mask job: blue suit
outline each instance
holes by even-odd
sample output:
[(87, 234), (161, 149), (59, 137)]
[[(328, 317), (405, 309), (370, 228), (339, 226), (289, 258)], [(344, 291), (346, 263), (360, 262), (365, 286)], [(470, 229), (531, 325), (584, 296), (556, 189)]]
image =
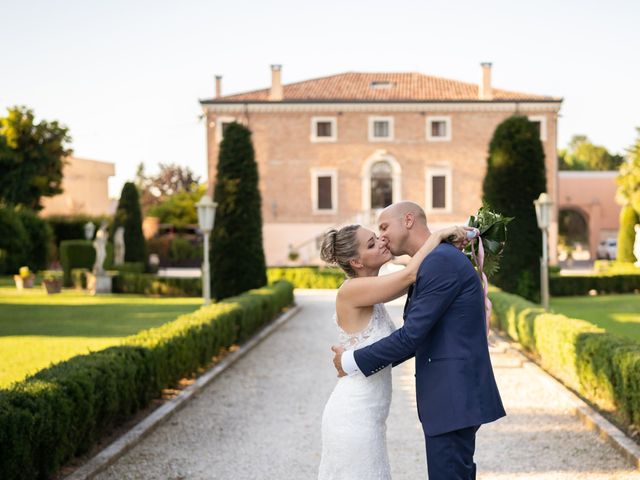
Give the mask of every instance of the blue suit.
[(453, 246), (443, 243), (431, 252), (420, 266), (415, 285), (409, 292), (404, 314), (404, 326), (387, 337), (354, 352), (354, 358), (363, 375), (370, 376), (390, 364), (396, 365), (415, 355), (416, 367), (416, 390), (418, 414), (425, 433), (430, 480), (443, 480), (475, 478), (475, 465), (472, 458), (475, 445), (475, 433), (481, 424), (492, 422), (505, 415), (493, 373), (487, 344), (483, 288), (477, 273), (466, 256)]

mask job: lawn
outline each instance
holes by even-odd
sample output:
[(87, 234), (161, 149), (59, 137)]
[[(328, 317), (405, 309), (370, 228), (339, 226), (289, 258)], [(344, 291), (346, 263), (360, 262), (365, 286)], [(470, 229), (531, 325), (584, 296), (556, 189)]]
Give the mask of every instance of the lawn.
[(556, 312), (564, 314), (570, 317), (587, 320), (613, 333), (640, 341), (640, 294), (624, 294), (622, 295), (610, 295), (570, 297), (557, 297), (550, 300), (550, 308)]
[(6, 387), (50, 365), (67, 359), (76, 355), (98, 350), (117, 344), (124, 338), (145, 329), (157, 326), (172, 320), (182, 314), (196, 310), (201, 304), (200, 298), (160, 298), (129, 295), (90, 296), (81, 292), (69, 290), (57, 295), (48, 295), (40, 288), (19, 292), (13, 287), (0, 287), (0, 388)]

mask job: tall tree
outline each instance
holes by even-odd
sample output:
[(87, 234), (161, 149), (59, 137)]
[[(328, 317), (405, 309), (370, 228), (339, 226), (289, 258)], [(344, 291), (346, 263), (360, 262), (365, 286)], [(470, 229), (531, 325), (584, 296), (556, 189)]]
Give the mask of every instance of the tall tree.
[(128, 182), (124, 184), (116, 212), (112, 231), (112, 235), (119, 226), (124, 227), (125, 257), (126, 262), (146, 262), (146, 244), (142, 229), (142, 217), (139, 199), (138, 191), (134, 183)]
[(640, 126), (637, 129), (637, 137), (634, 144), (627, 149), (627, 158), (620, 168), (617, 180), (618, 185), (617, 198), (620, 204), (625, 205), (630, 205), (640, 215)]
[(559, 167), (560, 170), (585, 170), (606, 171), (617, 170), (624, 160), (623, 156), (616, 154), (611, 154), (605, 147), (593, 144), (585, 135), (574, 135), (570, 141), (568, 147), (558, 151)]
[(8, 109), (7, 116), (0, 118), (0, 201), (10, 204), (19, 205), (36, 210), (41, 209), (41, 197), (53, 196), (62, 193), (61, 183), (63, 175), (64, 158), (73, 152), (68, 146), (71, 139), (67, 128), (54, 121), (43, 120), (36, 122), (33, 111), (25, 107), (13, 107)]
[(152, 206), (156, 205), (177, 193), (182, 192), (193, 192), (197, 191), (200, 179), (189, 167), (182, 166), (172, 163), (160, 163), (160, 171), (154, 175), (146, 175), (144, 164), (140, 163), (137, 168), (135, 183), (139, 190), (141, 198), (141, 204), (144, 212), (147, 213)]
[(635, 262), (636, 260), (633, 250), (636, 234), (635, 229), (635, 225), (640, 223), (640, 217), (633, 207), (629, 203), (621, 209), (620, 215), (616, 259), (621, 262)]
[(487, 171), (483, 184), (484, 201), (494, 210), (506, 216), (515, 217), (508, 227), (508, 236), (500, 269), (493, 277), (493, 282), (503, 289), (533, 300), (539, 299), (540, 271), (539, 260), (542, 249), (542, 239), (537, 223), (533, 201), (546, 189), (546, 180), (543, 148), (535, 125), (524, 116), (512, 116), (497, 126), (490, 144), (487, 162)]
[(211, 258), (212, 272), (212, 294), (217, 300), (235, 295), (247, 290), (265, 285), (267, 280), (262, 234), (261, 198), (258, 186), (258, 172), (250, 130), (244, 126), (233, 122), (226, 128), (224, 138), (220, 145), (214, 198), (218, 205), (212, 241), (212, 254)]
[(196, 204), (206, 192), (206, 186), (202, 185), (193, 191), (188, 191), (182, 190), (166, 198), (150, 208), (147, 214), (159, 218), (159, 222), (165, 224), (171, 224), (177, 227), (181, 227), (198, 223)]

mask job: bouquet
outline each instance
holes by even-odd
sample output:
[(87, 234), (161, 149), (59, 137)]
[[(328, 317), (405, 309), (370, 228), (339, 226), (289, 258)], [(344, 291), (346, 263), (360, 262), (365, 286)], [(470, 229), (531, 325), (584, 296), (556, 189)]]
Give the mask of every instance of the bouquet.
[(479, 231), (479, 236), (484, 252), (484, 261), (482, 266), (478, 264), (477, 252), (480, 248), (473, 241), (464, 249), (464, 253), (469, 257), (476, 267), (490, 277), (498, 271), (501, 258), (507, 238), (507, 224), (512, 221), (515, 217), (506, 217), (493, 211), (485, 204), (480, 208), (475, 216), (470, 216), (468, 226), (475, 228)]

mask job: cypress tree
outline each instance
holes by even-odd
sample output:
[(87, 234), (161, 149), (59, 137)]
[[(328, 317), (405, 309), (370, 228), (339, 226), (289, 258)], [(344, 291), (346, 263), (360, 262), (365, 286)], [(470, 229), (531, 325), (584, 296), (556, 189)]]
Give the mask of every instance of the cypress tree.
[(622, 207), (620, 214), (620, 224), (618, 236), (616, 260), (622, 262), (635, 262), (636, 260), (633, 250), (636, 234), (635, 229), (635, 225), (640, 223), (640, 219), (638, 214), (631, 205), (626, 205)]
[(220, 299), (230, 297), (253, 288), (264, 286), (267, 282), (262, 233), (261, 198), (258, 186), (258, 171), (249, 128), (233, 122), (225, 128), (224, 138), (220, 145), (215, 186), (214, 200), (217, 204), (216, 219), (212, 236), (211, 272), (211, 290), (213, 298)]
[(125, 257), (125, 262), (144, 262), (146, 265), (146, 244), (142, 229), (142, 217), (138, 191), (134, 183), (128, 182), (124, 184), (115, 216), (112, 232), (112, 236), (118, 227), (124, 227)]
[(533, 202), (546, 188), (546, 179), (543, 149), (536, 126), (524, 116), (512, 116), (498, 125), (490, 142), (486, 176), (483, 183), (483, 192), (484, 202), (494, 210), (506, 216), (515, 217), (508, 227), (507, 242), (505, 247), (500, 269), (491, 281), (504, 290), (535, 300), (539, 299), (540, 275), (540, 259), (542, 252), (542, 243), (541, 232), (537, 225), (535, 209)]

